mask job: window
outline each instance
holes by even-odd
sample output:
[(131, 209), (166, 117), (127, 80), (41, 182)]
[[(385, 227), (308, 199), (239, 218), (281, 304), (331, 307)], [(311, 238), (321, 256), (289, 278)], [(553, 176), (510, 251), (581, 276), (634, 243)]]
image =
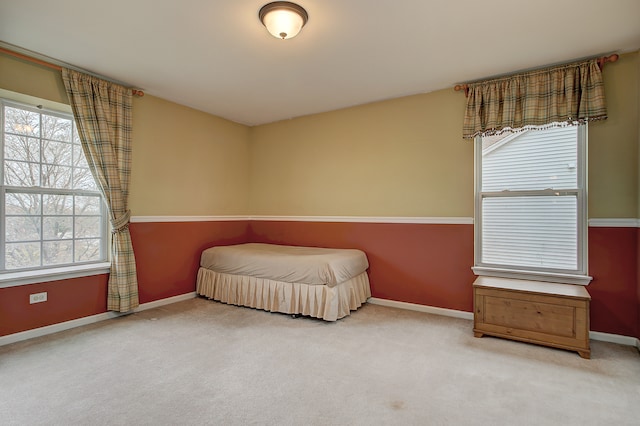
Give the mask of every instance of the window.
[(478, 137), (476, 143), (476, 273), (530, 278), (541, 275), (560, 282), (588, 283), (587, 271), (586, 228), (586, 125), (547, 128), (543, 130), (526, 130), (521, 132), (488, 137)]
[(2, 174), (0, 216), (3, 231), (0, 235), (0, 273), (7, 272), (47, 269), (55, 267), (103, 262), (107, 259), (107, 238), (106, 207), (85, 159), (72, 115), (66, 113), (43, 110), (7, 100), (0, 100), (1, 110), (0, 147), (3, 155), (0, 170)]

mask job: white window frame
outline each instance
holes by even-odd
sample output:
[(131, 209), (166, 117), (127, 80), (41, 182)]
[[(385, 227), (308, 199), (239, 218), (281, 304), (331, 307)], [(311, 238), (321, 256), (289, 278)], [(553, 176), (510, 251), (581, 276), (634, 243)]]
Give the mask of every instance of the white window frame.
[[(592, 278), (588, 274), (588, 247), (587, 176), (588, 157), (587, 152), (588, 124), (577, 125), (577, 180), (578, 188), (555, 190), (548, 189), (542, 190), (490, 192), (482, 192), (482, 136), (477, 136), (474, 141), (475, 189), (474, 263), (473, 272), (478, 275), (545, 281), (571, 284), (588, 285)], [(577, 268), (573, 270), (525, 267), (515, 267), (511, 265), (490, 264), (482, 262), (482, 201), (486, 198), (495, 197), (540, 196), (575, 195), (577, 199)]]
[[(0, 234), (0, 288), (9, 287), (103, 274), (110, 272), (109, 252), (110, 246), (108, 212), (104, 198), (99, 190), (63, 189), (54, 189), (38, 187), (22, 187), (6, 186), (4, 182), (4, 105), (12, 107), (67, 119), (74, 120), (73, 115), (68, 111), (49, 108), (44, 108), (39, 104), (33, 106), (32, 102), (26, 102), (22, 99), (15, 100), (5, 96), (13, 92), (1, 91), (4, 96), (0, 98), (0, 157), (0, 217), (0, 221), (3, 225)], [(82, 262), (75, 262), (57, 265), (51, 265), (20, 269), (4, 270), (6, 235), (4, 231), (5, 217), (5, 193), (18, 192), (24, 193), (81, 195), (99, 196), (101, 200), (101, 248), (102, 258), (96, 261)], [(42, 156), (39, 163), (42, 164)], [(36, 99), (28, 99), (32, 101)]]

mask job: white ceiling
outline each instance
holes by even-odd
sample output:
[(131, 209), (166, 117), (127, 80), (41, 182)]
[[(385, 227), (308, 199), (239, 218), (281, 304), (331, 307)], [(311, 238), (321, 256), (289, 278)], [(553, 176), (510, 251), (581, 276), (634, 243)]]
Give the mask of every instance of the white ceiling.
[(640, 48), (640, 0), (298, 0), (310, 16), (307, 24), (296, 38), (283, 41), (270, 36), (257, 18), (259, 8), (270, 0), (30, 0), (0, 1), (0, 40), (142, 89), (151, 94), (244, 124), (255, 125), (381, 100), (451, 87), (456, 83), (605, 53), (633, 51)]

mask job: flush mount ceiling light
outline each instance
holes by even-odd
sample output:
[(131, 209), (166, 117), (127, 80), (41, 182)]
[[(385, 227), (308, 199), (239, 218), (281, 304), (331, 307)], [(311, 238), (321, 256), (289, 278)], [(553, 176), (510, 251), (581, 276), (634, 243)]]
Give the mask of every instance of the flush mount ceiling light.
[(305, 9), (298, 5), (290, 2), (282, 1), (277, 1), (266, 4), (259, 10), (259, 16), (260, 20), (270, 33), (276, 38), (287, 39), (295, 37), (306, 23), (308, 19), (308, 15)]

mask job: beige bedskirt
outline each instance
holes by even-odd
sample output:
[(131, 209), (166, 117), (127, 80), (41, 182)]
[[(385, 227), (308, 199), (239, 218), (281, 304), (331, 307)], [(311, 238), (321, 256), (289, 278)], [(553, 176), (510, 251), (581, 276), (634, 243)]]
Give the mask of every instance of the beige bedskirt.
[(243, 275), (234, 275), (216, 272), (206, 268), (201, 267), (198, 272), (196, 293), (200, 295), (229, 304), (251, 307), (272, 312), (278, 312), (290, 314), (300, 314), (332, 321), (345, 317), (358, 308), (371, 296), (369, 281), (366, 271), (333, 287), (325, 285), (312, 285), (279, 281)]

